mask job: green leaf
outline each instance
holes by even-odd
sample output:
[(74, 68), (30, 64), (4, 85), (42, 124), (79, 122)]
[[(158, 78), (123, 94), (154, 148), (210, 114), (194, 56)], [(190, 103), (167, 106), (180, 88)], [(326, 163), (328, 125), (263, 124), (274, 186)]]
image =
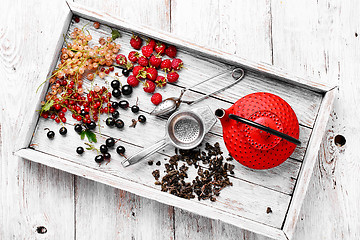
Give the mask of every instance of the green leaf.
[(110, 30), (112, 30), (111, 35), (112, 33), (112, 40), (116, 40), (114, 39), (121, 37), (120, 32), (116, 30), (112, 29)]
[(97, 141), (96, 136), (92, 131), (88, 130), (86, 130), (86, 135), (89, 141), (89, 142), (93, 142), (96, 143)]
[(80, 135), (82, 140), (84, 140), (85, 134), (86, 136), (86, 131), (88, 130), (84, 130), (80, 133), (82, 134)]
[(85, 148), (88, 150), (92, 150), (94, 148), (90, 147)]
[(46, 102), (42, 107), (41, 111), (46, 111), (50, 110), (50, 109), (53, 105), (54, 104), (54, 100), (49, 100), (51, 101)]

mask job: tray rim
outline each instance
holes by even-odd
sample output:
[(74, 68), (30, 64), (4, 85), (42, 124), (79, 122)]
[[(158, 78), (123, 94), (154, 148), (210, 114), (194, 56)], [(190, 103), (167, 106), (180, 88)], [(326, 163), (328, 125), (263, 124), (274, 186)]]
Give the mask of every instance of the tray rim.
[(291, 239), (295, 230), (296, 225), (300, 211), (310, 180), (327, 124), (338, 89), (336, 85), (306, 79), (294, 76), (286, 72), (268, 64), (252, 62), (225, 52), (220, 50), (210, 49), (180, 39), (169, 35), (169, 33), (152, 29), (144, 26), (134, 24), (108, 14), (99, 12), (95, 9), (89, 8), (77, 3), (65, 1), (68, 7), (68, 11), (64, 18), (62, 25), (62, 30), (60, 36), (53, 37), (56, 44), (49, 66), (49, 71), (39, 75), (39, 79), (45, 79), (50, 75), (56, 64), (63, 43), (63, 39), (62, 35), (67, 32), (74, 14), (95, 21), (105, 22), (107, 25), (140, 33), (140, 35), (155, 37), (166, 43), (173, 43), (188, 51), (190, 50), (201, 55), (208, 55), (218, 60), (232, 65), (244, 67), (248, 70), (259, 72), (266, 76), (276, 78), (285, 82), (309, 89), (315, 92), (322, 93), (323, 96), (308, 145), (308, 149), (312, 149), (312, 151), (307, 150), (303, 160), (298, 179), (281, 229), (263, 224), (243, 217), (221, 211), (202, 204), (193, 204), (196, 207), (191, 207), (192, 204), (187, 204), (185, 199), (181, 199), (166, 193), (166, 198), (158, 198), (159, 194), (158, 190), (149, 190), (153, 195), (146, 195), (147, 191), (139, 190), (134, 191), (132, 187), (140, 184), (77, 164), (47, 153), (43, 153), (29, 148), (33, 132), (37, 125), (39, 116), (35, 109), (39, 109), (41, 100), (48, 88), (48, 82), (42, 86), (42, 88), (37, 95), (38, 102), (32, 108), (33, 115), (23, 126), (20, 132), (21, 136), (25, 136), (17, 146), (21, 146), (14, 154), (20, 157), (96, 181), (134, 193), (140, 196), (154, 200), (199, 214), (197, 210), (201, 209), (201, 215), (214, 219), (220, 220), (244, 229), (275, 239)]

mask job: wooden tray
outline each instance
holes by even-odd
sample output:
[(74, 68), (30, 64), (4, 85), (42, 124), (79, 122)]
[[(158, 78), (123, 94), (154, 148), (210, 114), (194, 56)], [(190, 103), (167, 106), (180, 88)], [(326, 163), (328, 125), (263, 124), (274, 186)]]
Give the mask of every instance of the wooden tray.
[[(77, 27), (82, 28), (85, 24), (96, 42), (99, 36), (111, 36), (110, 27), (118, 29), (123, 36), (114, 41), (122, 45), (120, 53), (127, 55), (131, 48), (129, 43), (132, 32), (147, 37), (177, 46), (179, 58), (183, 59), (186, 69), (181, 69), (179, 82), (169, 85), (161, 92), (165, 98), (179, 95), (181, 89), (203, 79), (235, 67), (242, 67), (246, 72), (246, 76), (240, 83), (229, 89), (201, 102), (198, 106), (209, 105), (213, 111), (219, 107), (227, 108), (240, 98), (250, 93), (263, 91), (273, 93), (281, 97), (291, 105), (297, 115), (300, 125), (300, 139), (302, 143), (287, 161), (273, 169), (257, 171), (249, 169), (234, 161), (236, 173), (230, 178), (234, 185), (223, 190), (216, 202), (192, 200), (186, 200), (161, 191), (159, 186), (154, 185), (153, 170), (158, 169), (162, 172), (165, 164), (149, 166), (146, 161), (124, 169), (121, 164), (123, 158), (114, 153), (111, 162), (100, 167), (94, 161), (95, 153), (88, 151), (81, 157), (75, 153), (76, 146), (84, 146), (83, 141), (72, 129), (75, 122), (68, 114), (68, 133), (66, 138), (57, 134), (52, 141), (46, 137), (45, 126), (56, 131), (61, 127), (53, 121), (40, 118), (35, 110), (40, 108), (40, 101), (43, 100), (49, 86), (46, 83), (39, 95), (39, 102), (34, 105), (34, 115), (23, 128), (24, 135), (23, 148), (15, 152), (18, 156), (122, 189), (150, 199), (181, 208), (207, 217), (220, 220), (275, 239), (288, 239), (292, 237), (300, 210), (309, 182), (335, 96), (335, 87), (295, 77), (267, 65), (249, 62), (229, 54), (190, 43), (172, 36), (168, 33), (156, 31), (143, 26), (137, 26), (115, 17), (69, 2), (69, 11), (64, 22), (63, 35)], [(135, 129), (125, 127), (124, 131), (105, 127), (97, 134), (99, 146), (107, 137), (121, 138), (121, 144), (126, 147), (126, 155), (130, 156), (140, 150), (145, 146), (149, 146), (165, 134), (164, 127), (167, 119), (150, 116), (148, 113), (153, 109), (149, 96), (138, 87), (127, 100), (133, 105), (139, 96), (141, 108), (148, 119), (145, 125), (139, 124)], [(216, 82), (210, 83), (186, 94), (186, 99), (194, 99), (202, 94), (226, 85), (232, 80), (230, 74), (216, 79)], [(222, 128), (218, 121), (204, 140), (211, 143), (219, 142), (226, 157), (227, 152), (222, 139)], [(55, 69), (64, 40), (63, 36), (59, 36), (57, 45), (48, 75)], [(151, 157), (157, 161), (174, 154), (174, 147), (169, 147)], [(132, 118), (137, 117), (130, 111), (121, 111), (120, 116), (129, 126)], [(92, 27), (92, 21), (98, 21), (103, 25), (97, 30)], [(81, 21), (77, 24), (73, 20), (74, 15), (81, 16)], [(103, 86), (103, 80), (98, 78), (94, 81)], [(121, 80), (124, 84), (127, 80), (121, 76)], [(271, 207), (271, 212), (266, 211)]]

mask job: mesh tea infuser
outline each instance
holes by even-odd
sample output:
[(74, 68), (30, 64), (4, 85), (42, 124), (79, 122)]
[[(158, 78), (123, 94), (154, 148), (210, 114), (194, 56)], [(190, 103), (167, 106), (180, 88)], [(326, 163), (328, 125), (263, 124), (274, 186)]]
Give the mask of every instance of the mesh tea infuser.
[(205, 135), (216, 122), (216, 118), (211, 111), (209, 107), (203, 107), (187, 111), (181, 111), (173, 113), (167, 121), (165, 131), (166, 129), (166, 136), (151, 146), (143, 150), (127, 159), (122, 162), (122, 166), (126, 167), (136, 163), (168, 145), (171, 144), (176, 147), (182, 149), (190, 149), (194, 148), (199, 145), (202, 141)]
[(228, 110), (220, 109), (216, 110), (215, 115), (220, 119), (223, 129), (223, 136), (226, 147), (233, 158), (242, 164), (250, 168), (259, 169), (266, 169), (274, 167), (282, 163), (292, 154), (296, 147), (296, 145), (300, 145), (299, 136), (299, 124), (295, 113), (289, 104), (281, 98), (273, 94), (262, 92), (258, 92), (246, 96), (240, 99), (232, 106)]

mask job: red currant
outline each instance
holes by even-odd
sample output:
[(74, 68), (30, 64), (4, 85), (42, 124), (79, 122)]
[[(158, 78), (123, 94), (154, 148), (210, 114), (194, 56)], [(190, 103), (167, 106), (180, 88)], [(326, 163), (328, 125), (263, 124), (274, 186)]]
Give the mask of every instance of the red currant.
[(55, 114), (53, 114), (49, 117), (52, 119), (56, 119), (54, 118), (56, 117)]
[(76, 118), (76, 120), (81, 121), (82, 118), (79, 114)]
[(66, 118), (64, 116), (62, 119), (61, 117), (61, 120), (64, 124), (66, 122)]
[(55, 119), (56, 123), (60, 123), (60, 119), (58, 117)]
[(54, 107), (56, 110), (60, 110), (61, 106), (59, 104), (55, 104)]

